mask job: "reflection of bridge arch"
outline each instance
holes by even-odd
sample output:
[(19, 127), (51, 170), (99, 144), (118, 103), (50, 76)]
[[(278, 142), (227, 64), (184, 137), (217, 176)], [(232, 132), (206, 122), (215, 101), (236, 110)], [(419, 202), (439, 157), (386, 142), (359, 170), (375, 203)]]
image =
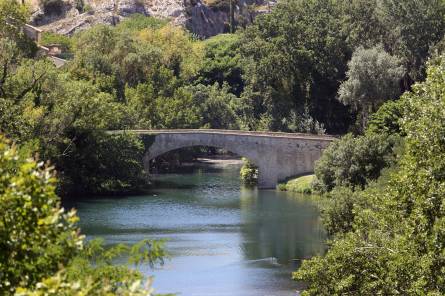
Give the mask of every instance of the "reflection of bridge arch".
[(148, 168), (149, 161), (167, 152), (181, 148), (197, 146), (207, 146), (221, 148), (237, 154), (246, 157), (258, 166), (259, 170), (259, 188), (274, 188), (279, 181), (292, 176), (313, 172), (314, 167), (314, 163), (321, 155), (322, 150), (335, 138), (328, 136), (321, 136), (305, 134), (278, 133), (266, 132), (253, 132), (226, 130), (198, 130), (139, 130), (129, 131), (142, 135), (149, 135), (153, 136), (152, 143), (148, 149), (144, 158), (145, 167)]

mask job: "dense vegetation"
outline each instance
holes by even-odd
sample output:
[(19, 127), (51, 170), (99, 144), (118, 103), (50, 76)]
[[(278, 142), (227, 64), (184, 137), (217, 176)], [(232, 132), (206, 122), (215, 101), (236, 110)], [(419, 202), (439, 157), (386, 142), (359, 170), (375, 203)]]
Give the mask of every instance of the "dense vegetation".
[(365, 189), (353, 192), (354, 188), (337, 188), (326, 197), (333, 199), (333, 203), (325, 212), (328, 229), (333, 236), (329, 250), (324, 257), (317, 257), (304, 263), (295, 276), (308, 282), (310, 286), (305, 295), (339, 295), (348, 294), (373, 295), (377, 294), (396, 295), (441, 295), (445, 293), (443, 256), (444, 248), (443, 232), (444, 215), (443, 211), (444, 195), (443, 189), (444, 179), (444, 144), (443, 140), (445, 107), (445, 59), (439, 58), (430, 63), (427, 80), (414, 86), (412, 93), (407, 93), (401, 98), (405, 105), (400, 126), (401, 131), (405, 134), (403, 148), (395, 165)]
[(0, 211), (2, 215), (0, 222), (0, 294), (29, 296), (48, 295), (142, 295), (147, 296), (151, 295), (150, 282), (144, 283), (141, 273), (124, 265), (113, 265), (112, 259), (129, 253), (130, 263), (137, 265), (143, 262), (147, 262), (152, 265), (161, 263), (165, 254), (162, 247), (162, 242), (146, 240), (131, 247), (120, 245), (110, 248), (103, 248), (101, 241), (92, 241), (86, 244), (76, 225), (78, 218), (74, 210), (66, 212), (61, 208), (59, 199), (55, 193), (55, 178), (52, 170), (41, 163), (37, 163), (24, 151), (12, 146), (4, 137), (0, 137)]
[[(125, 133), (106, 133), (110, 130), (167, 128), (216, 128), (340, 134), (347, 134), (328, 148), (317, 164), (313, 190), (318, 190), (327, 202), (323, 210), (323, 218), (331, 240), (326, 254), (305, 262), (294, 276), (308, 283), (307, 295), (440, 295), (445, 293), (443, 186), (444, 176), (445, 61), (443, 57), (445, 25), (445, 2), (441, 0), (281, 0), (269, 14), (259, 15), (253, 24), (235, 33), (216, 36), (207, 40), (196, 40), (192, 34), (163, 20), (136, 15), (113, 27), (99, 25), (70, 37), (45, 33), (42, 43), (61, 43), (70, 62), (58, 70), (48, 59), (36, 56), (36, 47), (20, 30), (29, 17), (25, 8), (13, 0), (0, 0), (0, 132), (20, 146), (20, 155), (34, 154), (55, 166), (60, 180), (58, 191), (63, 194), (126, 192), (140, 189), (145, 184), (146, 174), (142, 166), (142, 156), (150, 141)], [(72, 287), (61, 283), (80, 277), (82, 285), (74, 289), (88, 287), (89, 280), (81, 278), (73, 262), (80, 262), (77, 242), (81, 241), (73, 224), (76, 215), (60, 213), (49, 173), (32, 162), (24, 161), (1, 139), (3, 180), (1, 184), (2, 211), (14, 215), (39, 202), (38, 212), (27, 221), (12, 216), (0, 223), (3, 240), (1, 250), (9, 250), (11, 256), (1, 257), (1, 270), (14, 266), (5, 274), (9, 280), (0, 289), (10, 292), (19, 286), (32, 290), (37, 282), (58, 272), (51, 282), (61, 289)], [(49, 241), (40, 237), (40, 229), (28, 228), (20, 234), (35, 239), (36, 249), (10, 240), (9, 227), (15, 221), (45, 228)], [(122, 288), (138, 277), (122, 278), (124, 270), (116, 271), (116, 284)], [(247, 165), (243, 172), (246, 178), (255, 177), (255, 168)], [(95, 277), (95, 267), (88, 266), (86, 276)], [(119, 288), (110, 281), (106, 287), (114, 291)], [(49, 257), (35, 256), (42, 249)], [(23, 295), (41, 295), (27, 291)], [(23, 255), (16, 251), (23, 246)], [(60, 227), (54, 221), (63, 221)]]
[(47, 33), (42, 38), (42, 44), (60, 43), (65, 48), (64, 57), (70, 57), (69, 64), (58, 70), (45, 58), (34, 58), (35, 48), (19, 29), (28, 18), (26, 9), (12, 0), (1, 0), (0, 38), (2, 76), (0, 80), (0, 130), (10, 138), (38, 153), (40, 158), (55, 165), (61, 181), (60, 192), (64, 194), (128, 192), (140, 189), (146, 178), (141, 164), (144, 142), (128, 134), (108, 135), (106, 130), (169, 128), (220, 128), (341, 134), (347, 131), (358, 133), (364, 130), (370, 117), (386, 100), (395, 99), (415, 81), (424, 79), (425, 62), (431, 53), (440, 51), (445, 22), (443, 17), (445, 9), (441, 1), (407, 1), (373, 0), (337, 1), (321, 0), (307, 2), (298, 0), (281, 1), (269, 14), (259, 16), (253, 24), (235, 34), (220, 35), (206, 40), (198, 40), (183, 29), (162, 20), (136, 15), (113, 27), (99, 25), (70, 37)]

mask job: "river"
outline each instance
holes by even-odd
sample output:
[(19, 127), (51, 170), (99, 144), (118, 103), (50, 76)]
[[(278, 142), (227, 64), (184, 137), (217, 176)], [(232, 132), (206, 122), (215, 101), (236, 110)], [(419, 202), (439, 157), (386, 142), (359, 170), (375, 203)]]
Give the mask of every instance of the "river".
[(272, 190), (259, 190), (243, 188), (239, 180), (239, 165), (219, 165), (215, 164), (196, 168), (188, 173), (159, 175), (155, 177), (157, 184), (156, 189), (146, 195), (115, 198), (88, 198), (74, 203), (81, 220), (80, 224), (82, 231), (89, 238), (103, 237), (107, 244), (125, 243), (130, 244), (146, 238), (163, 238), (168, 240), (166, 246), (171, 256), (163, 266), (150, 270), (148, 266), (141, 266), (142, 272), (154, 276), (154, 288), (157, 293), (177, 293), (184, 296), (284, 296), (297, 295), (296, 291), (301, 289), (302, 284), (291, 280), (291, 272), (297, 268), (302, 259), (310, 257), (323, 251), (325, 237), (319, 218), (317, 208), (308, 197)]

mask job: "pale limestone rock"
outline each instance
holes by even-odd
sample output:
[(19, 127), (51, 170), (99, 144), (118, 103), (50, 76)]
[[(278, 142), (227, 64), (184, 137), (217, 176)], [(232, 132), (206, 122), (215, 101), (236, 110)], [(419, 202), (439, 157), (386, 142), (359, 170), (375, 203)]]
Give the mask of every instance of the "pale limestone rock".
[[(198, 36), (204, 38), (223, 33), (228, 31), (229, 23), (229, 12), (225, 9), (210, 7), (205, 4), (204, 0), (83, 0), (85, 5), (91, 6), (91, 11), (86, 13), (79, 13), (74, 2), (79, 0), (63, 0), (63, 5), (60, 13), (48, 13), (37, 7), (33, 15), (34, 23), (32, 24), (39, 26), (42, 30), (55, 32), (70, 35), (78, 31), (86, 29), (96, 24), (107, 24), (114, 25), (124, 18), (136, 13), (152, 16), (170, 19), (174, 24), (184, 26)], [(253, 18), (260, 12), (267, 12), (268, 8), (270, 4), (274, 5), (276, 1), (256, 0), (239, 0), (235, 9), (237, 18), (246, 24), (253, 21)]]

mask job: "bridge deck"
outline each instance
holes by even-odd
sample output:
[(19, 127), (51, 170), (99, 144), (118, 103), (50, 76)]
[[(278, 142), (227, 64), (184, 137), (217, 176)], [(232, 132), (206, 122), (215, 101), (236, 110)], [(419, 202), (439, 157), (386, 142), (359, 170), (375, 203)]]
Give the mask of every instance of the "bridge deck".
[(336, 139), (336, 137), (328, 135), (321, 135), (298, 133), (270, 132), (260, 131), (250, 131), (234, 130), (212, 129), (164, 129), (162, 130), (131, 130), (109, 131), (111, 133), (131, 132), (131, 133), (152, 135), (163, 134), (213, 134), (230, 135), (243, 136), (266, 137), (271, 137), (284, 138), (317, 140), (328, 141), (332, 141)]

